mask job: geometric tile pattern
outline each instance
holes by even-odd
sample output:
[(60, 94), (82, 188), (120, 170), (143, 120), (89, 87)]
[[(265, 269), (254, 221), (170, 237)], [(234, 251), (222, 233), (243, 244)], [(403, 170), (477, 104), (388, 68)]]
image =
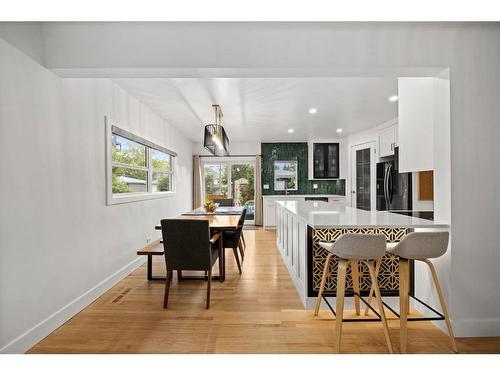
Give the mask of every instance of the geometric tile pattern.
[[(319, 291), (324, 266), (328, 252), (319, 245), (319, 241), (331, 243), (335, 242), (337, 238), (346, 233), (379, 234), (383, 234), (387, 237), (387, 242), (398, 242), (409, 232), (408, 228), (327, 228), (323, 229), (313, 229), (312, 270), (312, 288), (315, 292)], [(378, 277), (378, 281), (381, 293), (382, 294), (394, 293), (399, 291), (399, 262), (397, 258), (391, 255), (384, 255)], [(335, 294), (336, 288), (336, 277), (338, 262), (338, 257), (334, 256), (333, 260), (330, 264), (330, 272), (325, 285), (325, 291)], [(364, 263), (359, 263), (360, 281), (360, 289), (361, 293), (365, 294), (369, 292), (371, 284), (368, 267)], [(350, 269), (348, 269), (347, 276), (346, 293), (352, 292), (352, 281)]]

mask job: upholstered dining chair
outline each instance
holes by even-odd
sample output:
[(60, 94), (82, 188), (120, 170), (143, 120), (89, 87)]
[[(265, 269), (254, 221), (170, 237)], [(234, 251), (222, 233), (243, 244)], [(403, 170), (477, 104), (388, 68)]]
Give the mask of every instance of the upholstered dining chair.
[[(239, 257), (241, 254), (241, 262), (244, 258), (244, 250), (241, 241), (244, 222), (246, 215), (246, 208), (244, 208), (239, 218), (237, 226), (236, 231), (223, 231), (223, 248), (232, 248), (235, 259), (238, 267), (239, 273), (241, 273), (241, 263)], [(237, 254), (239, 249), (240, 254)]]
[[(180, 271), (187, 270), (206, 271), (208, 283), (207, 290), (206, 308), (209, 309), (210, 305), (210, 297), (212, 273), (212, 268), (219, 257), (222, 256), (222, 237), (221, 233), (216, 233), (210, 238), (209, 220), (164, 219), (161, 222), (164, 250), (165, 261), (167, 272), (164, 299), (164, 308), (167, 308), (171, 278), (174, 270)], [(219, 275), (223, 274), (222, 263), (219, 260)]]
[(233, 206), (233, 199), (229, 198), (215, 198), (217, 199), (213, 199), (214, 203), (218, 203), (220, 207), (229, 207)]

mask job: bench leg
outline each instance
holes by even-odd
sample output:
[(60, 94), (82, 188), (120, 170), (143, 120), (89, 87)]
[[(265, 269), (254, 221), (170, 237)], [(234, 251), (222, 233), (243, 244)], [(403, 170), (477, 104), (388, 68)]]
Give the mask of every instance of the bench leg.
[(148, 280), (152, 280), (152, 255), (147, 255), (147, 278)]

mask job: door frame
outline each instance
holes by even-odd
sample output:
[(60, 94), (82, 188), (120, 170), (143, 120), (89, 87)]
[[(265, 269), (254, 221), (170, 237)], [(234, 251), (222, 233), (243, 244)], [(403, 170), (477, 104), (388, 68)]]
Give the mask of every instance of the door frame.
[[(232, 197), (233, 193), (232, 188), (231, 170), (232, 165), (251, 164), (254, 168), (254, 173), (255, 175), (255, 171), (256, 157), (202, 157), (200, 165), (202, 176), (201, 180), (201, 185), (203, 197), (205, 197), (205, 186), (204, 169), (206, 164), (226, 164), (228, 168), (228, 180), (229, 184), (228, 188), (228, 192)], [(245, 219), (245, 224), (253, 225), (256, 220)], [(255, 194), (255, 182), (256, 180), (254, 175), (254, 194)]]
[(357, 190), (356, 181), (356, 151), (371, 148), (370, 155), (370, 210), (376, 210), (376, 166), (377, 162), (376, 158), (377, 156), (376, 152), (377, 148), (377, 145), (375, 140), (371, 141), (365, 142), (359, 144), (351, 145), (350, 150), (350, 193), (351, 207), (356, 208), (356, 195), (352, 192)]

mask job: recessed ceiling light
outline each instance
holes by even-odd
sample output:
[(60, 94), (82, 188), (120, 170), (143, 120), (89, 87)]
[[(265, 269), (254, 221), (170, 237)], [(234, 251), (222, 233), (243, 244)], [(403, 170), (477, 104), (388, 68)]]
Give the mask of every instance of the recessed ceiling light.
[(315, 108), (310, 108), (309, 110), (309, 114), (315, 114), (317, 113), (317, 109)]
[(288, 133), (293, 133), (294, 131), (294, 129), (288, 129)]
[(337, 127), (336, 132), (340, 134), (341, 132), (342, 134), (343, 130), (342, 128), (338, 128)]
[(387, 99), (391, 102), (395, 102), (398, 101), (398, 96), (396, 95), (392, 95), (394, 96), (391, 96)]

